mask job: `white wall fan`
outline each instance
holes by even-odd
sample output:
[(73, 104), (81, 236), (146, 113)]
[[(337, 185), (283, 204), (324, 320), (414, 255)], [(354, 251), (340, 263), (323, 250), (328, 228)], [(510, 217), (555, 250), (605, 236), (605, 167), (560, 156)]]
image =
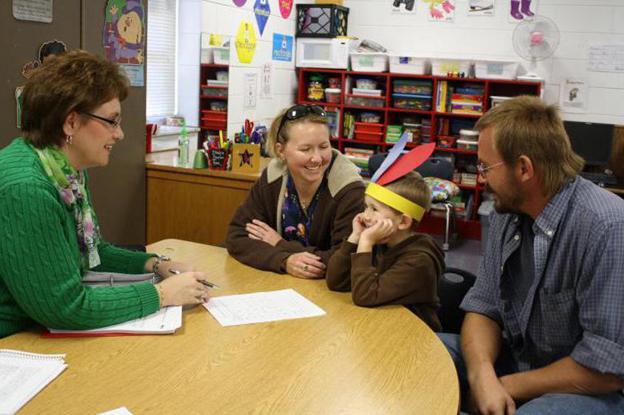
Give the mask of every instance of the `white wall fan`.
[(544, 80), (536, 72), (537, 66), (537, 62), (552, 56), (558, 46), (560, 39), (560, 32), (554, 21), (547, 17), (537, 15), (531, 20), (524, 20), (518, 24), (514, 30), (512, 38), (514, 50), (521, 57), (530, 62), (527, 74), (518, 77), (518, 79), (540, 82)]

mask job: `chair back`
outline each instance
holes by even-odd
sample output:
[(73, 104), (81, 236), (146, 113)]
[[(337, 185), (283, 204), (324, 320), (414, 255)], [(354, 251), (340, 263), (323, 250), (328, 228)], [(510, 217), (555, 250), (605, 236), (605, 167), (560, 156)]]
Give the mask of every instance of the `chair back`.
[(444, 332), (459, 334), (465, 313), (459, 307), (465, 295), (474, 284), (476, 276), (468, 271), (456, 268), (447, 267), (440, 279), (438, 283), (438, 296), (440, 300), (440, 307), (438, 314)]
[[(424, 177), (434, 177), (447, 180), (452, 180), (453, 177), (454, 167), (452, 162), (445, 158), (431, 157), (415, 169), (419, 173)], [(387, 156), (388, 152), (382, 152), (380, 153), (375, 153), (369, 157), (368, 168), (372, 177), (379, 168)]]

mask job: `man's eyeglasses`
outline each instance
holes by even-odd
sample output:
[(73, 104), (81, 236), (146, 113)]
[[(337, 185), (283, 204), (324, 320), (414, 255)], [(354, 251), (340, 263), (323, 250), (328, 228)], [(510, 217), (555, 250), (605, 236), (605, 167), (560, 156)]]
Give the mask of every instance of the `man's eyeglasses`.
[(276, 134), (277, 137), (280, 137), (281, 131), (286, 121), (293, 121), (308, 115), (313, 114), (325, 118), (326, 114), (322, 107), (315, 105), (294, 105), (287, 110), (282, 118)]
[(120, 127), (121, 121), (121, 117), (119, 117), (115, 119), (111, 119), (103, 117), (87, 112), (81, 112), (82, 114), (101, 121), (109, 125), (112, 129), (116, 129)]
[(485, 165), (483, 162), (479, 162), (476, 167), (478, 172), (481, 176), (486, 176), (488, 171), (492, 169), (501, 165), (505, 164), (505, 160), (500, 162), (496, 163), (489, 166)]

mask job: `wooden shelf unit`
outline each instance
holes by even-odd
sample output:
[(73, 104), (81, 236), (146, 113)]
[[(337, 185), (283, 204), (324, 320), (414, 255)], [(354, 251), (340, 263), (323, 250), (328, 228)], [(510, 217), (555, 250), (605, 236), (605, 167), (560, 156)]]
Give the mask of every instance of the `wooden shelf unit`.
[[(221, 64), (200, 64), (200, 82), (199, 86), (200, 90), (199, 103), (199, 124), (200, 132), (198, 142), (199, 149), (208, 135), (218, 135), (221, 129), (227, 137), (227, 116), (228, 94), (223, 95), (205, 94), (204, 90), (210, 88), (206, 85), (208, 80), (216, 80), (216, 73), (219, 71), (229, 71), (229, 66)], [(210, 109), (211, 102), (216, 102), (225, 103), (226, 111), (215, 111)]]
[[(376, 152), (385, 152), (395, 144), (382, 141), (373, 141), (344, 138), (344, 113), (376, 112), (381, 116), (380, 124), (384, 124), (382, 140), (385, 140), (388, 125), (399, 125), (402, 118), (409, 116), (429, 121), (431, 141), (438, 143), (440, 138), (457, 138), (456, 134), (438, 134), (441, 125), (448, 119), (450, 124), (455, 120), (462, 120), (473, 125), (483, 114), (469, 114), (453, 112), (441, 112), (436, 110), (439, 82), (446, 81), (448, 86), (461, 84), (480, 87), (483, 91), (481, 104), (484, 112), (491, 108), (490, 96), (498, 96), (511, 97), (521, 95), (541, 95), (541, 84), (536, 82), (513, 80), (502, 80), (471, 78), (457, 78), (441, 76), (349, 71), (345, 70), (306, 68), (298, 68), (298, 83), (297, 102), (301, 104), (314, 104), (339, 113), (337, 133), (331, 140), (333, 146), (342, 151), (347, 147), (356, 147), (372, 149)], [(421, 80), (430, 82), (432, 92), (430, 110), (398, 108), (394, 107), (392, 98), (393, 84), (394, 80)], [(345, 94), (350, 94), (356, 78), (371, 78), (376, 80), (382, 92), (384, 103), (383, 107), (359, 106), (346, 103)], [(461, 190), (463, 200), (472, 195), (473, 210), (469, 218), (457, 220), (459, 233), (463, 237), (479, 239), (481, 230), (477, 212), (484, 186), (482, 184), (472, 185), (457, 183)], [(313, 101), (308, 98), (308, 81), (311, 74), (322, 74), (326, 79), (331, 77), (340, 79), (341, 92), (339, 102)], [(452, 155), (458, 165), (469, 164), (476, 165), (478, 151), (436, 146), (436, 154), (440, 156)], [(428, 214), (420, 225), (422, 230), (431, 233), (440, 233), (444, 227), (439, 223), (442, 219)], [(415, 147), (415, 143), (408, 143), (407, 148)]]

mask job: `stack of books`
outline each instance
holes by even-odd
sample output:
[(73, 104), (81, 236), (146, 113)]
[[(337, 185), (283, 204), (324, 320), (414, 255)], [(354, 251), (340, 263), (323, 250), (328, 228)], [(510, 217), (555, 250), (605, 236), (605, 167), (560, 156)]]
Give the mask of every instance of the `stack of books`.
[(451, 112), (453, 113), (472, 114), (479, 115), (483, 114), (483, 88), (471, 86), (469, 87), (454, 87), (451, 96)]

